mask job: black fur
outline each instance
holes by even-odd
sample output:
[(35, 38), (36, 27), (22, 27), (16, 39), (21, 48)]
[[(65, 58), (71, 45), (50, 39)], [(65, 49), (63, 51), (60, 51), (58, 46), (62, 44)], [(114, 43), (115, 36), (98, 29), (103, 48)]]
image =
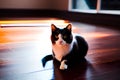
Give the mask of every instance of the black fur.
[(88, 49), (88, 45), (86, 41), (85, 41), (83, 37), (79, 36), (76, 36), (75, 38), (77, 42), (78, 43), (74, 43), (73, 46), (73, 47), (70, 53), (61, 59), (63, 60), (67, 60), (67, 64), (70, 65), (75, 64), (79, 62), (84, 59), (87, 53)]
[(42, 64), (44, 68), (46, 63), (46, 62), (52, 60), (53, 60), (53, 56), (52, 55), (49, 55), (45, 56), (42, 60)]

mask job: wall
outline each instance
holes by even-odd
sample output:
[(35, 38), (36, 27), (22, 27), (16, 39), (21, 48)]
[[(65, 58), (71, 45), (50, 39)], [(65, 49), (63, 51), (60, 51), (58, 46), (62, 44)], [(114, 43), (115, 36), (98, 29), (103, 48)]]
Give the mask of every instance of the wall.
[(47, 9), (62, 10), (68, 10), (68, 0), (0, 0), (0, 9)]

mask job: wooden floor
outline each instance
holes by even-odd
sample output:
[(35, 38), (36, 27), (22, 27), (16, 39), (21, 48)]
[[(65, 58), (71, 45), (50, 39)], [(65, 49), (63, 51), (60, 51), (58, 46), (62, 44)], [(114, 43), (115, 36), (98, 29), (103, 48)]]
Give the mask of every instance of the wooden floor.
[[(105, 27), (94, 25), (87, 24), (76, 22), (71, 22), (73, 25), (73, 32), (79, 34), (84, 37), (87, 41), (89, 45), (89, 49), (88, 53), (86, 57), (86, 61), (82, 62), (78, 65), (73, 67), (73, 68), (63, 71), (61, 71), (57, 68), (57, 64), (53, 63), (53, 61), (48, 61), (44, 69), (42, 66), (41, 59), (46, 55), (51, 53), (51, 46), (50, 37), (49, 37), (51, 33), (50, 28), (50, 23), (48, 23), (49, 19), (44, 20), (34, 21), (34, 25), (31, 24), (28, 24), (31, 25), (33, 25), (29, 27), (25, 27), (25, 24), (21, 26), (19, 22), (21, 21), (18, 21), (20, 27), (16, 27), (16, 22), (3, 22), (3, 24), (0, 24), (3, 28), (0, 28), (0, 80), (120, 80), (120, 31), (118, 30), (110, 29), (109, 26)], [(55, 20), (57, 21), (51, 20), (56, 23), (54, 24), (61, 25), (61, 23), (64, 27), (66, 24), (63, 20)], [(28, 20), (27, 25), (28, 23), (29, 21)], [(9, 25), (12, 24), (12, 26)], [(37, 25), (35, 25), (35, 24), (39, 24)]]

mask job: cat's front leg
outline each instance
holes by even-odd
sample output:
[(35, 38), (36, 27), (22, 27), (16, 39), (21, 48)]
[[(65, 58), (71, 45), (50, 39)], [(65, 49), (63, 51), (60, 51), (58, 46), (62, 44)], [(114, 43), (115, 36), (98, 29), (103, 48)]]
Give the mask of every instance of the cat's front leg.
[(67, 65), (64, 63), (68, 61), (66, 60), (64, 60), (61, 62), (60, 69), (63, 70), (67, 69), (68, 65)]

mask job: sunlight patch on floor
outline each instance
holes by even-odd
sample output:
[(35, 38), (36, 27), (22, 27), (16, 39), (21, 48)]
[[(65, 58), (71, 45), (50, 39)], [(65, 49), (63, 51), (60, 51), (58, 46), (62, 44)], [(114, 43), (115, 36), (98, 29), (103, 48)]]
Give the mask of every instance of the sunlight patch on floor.
[(57, 24), (58, 25), (64, 24), (69, 22), (66, 20), (61, 20), (51, 19), (49, 20), (8, 20), (0, 21), (0, 24), (2, 27), (7, 26), (39, 26), (37, 27), (42, 26), (48, 26), (52, 24), (53, 23)]

